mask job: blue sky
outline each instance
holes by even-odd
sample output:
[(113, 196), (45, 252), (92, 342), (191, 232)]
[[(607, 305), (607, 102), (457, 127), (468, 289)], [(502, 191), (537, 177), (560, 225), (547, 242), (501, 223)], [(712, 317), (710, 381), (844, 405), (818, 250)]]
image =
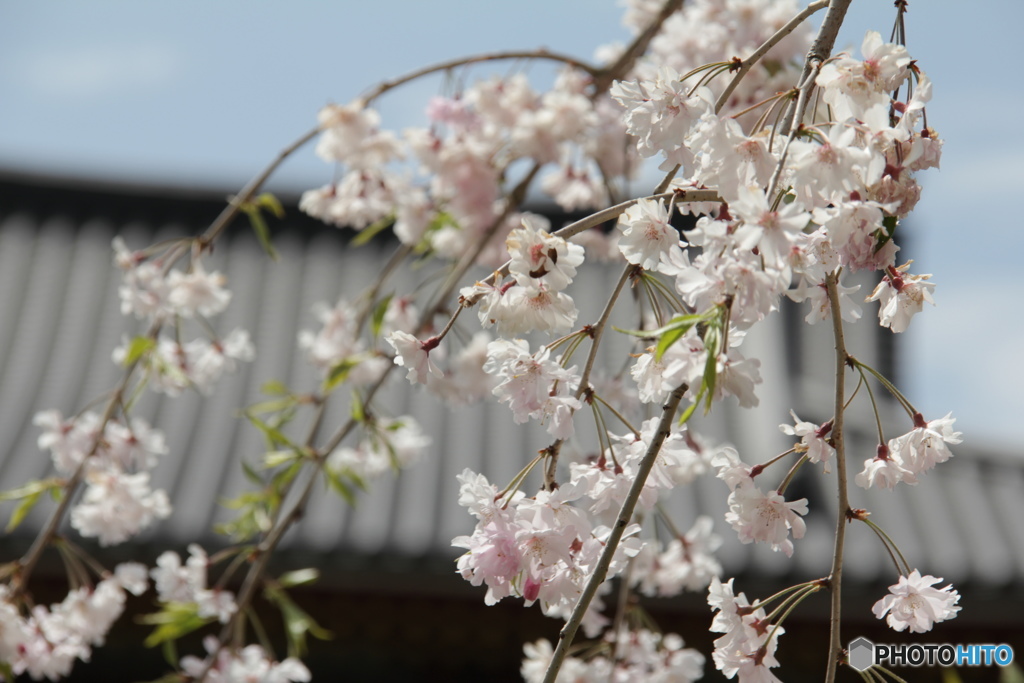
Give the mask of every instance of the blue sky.
[[(597, 45), (627, 38), (615, 3), (595, 0), (519, 0), (511, 4), (460, 0), (354, 2), (110, 1), (67, 3), (38, 0), (2, 3), (0, 21), (0, 167), (115, 180), (209, 187), (227, 192), (245, 182), (281, 148), (314, 124), (317, 108), (330, 101), (346, 102), (370, 85), (427, 63), (471, 53), (543, 46), (589, 59)], [(908, 16), (908, 48), (936, 84), (928, 121), (947, 140), (941, 170), (925, 174), (923, 199), (906, 227), (917, 272), (934, 272), (937, 306), (914, 319), (904, 343), (911, 397), (930, 419), (952, 410), (967, 438), (980, 445), (1014, 445), (1024, 377), (1021, 287), (1014, 276), (1024, 239), (1018, 200), (1024, 197), (1024, 141), (1013, 129), (1024, 106), (1024, 84), (1016, 66), (1024, 4), (1014, 0), (989, 0), (969, 6), (954, 0), (915, 0)], [(889, 34), (893, 13), (891, 0), (857, 0), (839, 44), (857, 47), (867, 27)], [(440, 85), (435, 81), (419, 83), (383, 101), (384, 125), (399, 127), (419, 122), (424, 102)], [(323, 184), (331, 173), (308, 149), (284, 166), (271, 185), (278, 190), (298, 190)]]

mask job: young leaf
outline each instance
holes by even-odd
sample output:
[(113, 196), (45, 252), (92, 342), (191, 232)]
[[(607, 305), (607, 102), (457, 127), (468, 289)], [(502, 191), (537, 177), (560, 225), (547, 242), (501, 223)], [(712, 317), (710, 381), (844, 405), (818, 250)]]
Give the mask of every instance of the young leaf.
[(148, 353), (156, 347), (156, 341), (150, 337), (138, 336), (131, 340), (121, 365), (126, 367), (134, 363), (144, 355)]
[(276, 196), (269, 192), (263, 192), (255, 199), (255, 204), (270, 211), (274, 216), (280, 219), (285, 217), (285, 212), (283, 206)]
[(350, 246), (355, 247), (363, 246), (373, 239), (377, 234), (391, 226), (394, 222), (395, 218), (392, 214), (381, 219), (361, 230), (350, 242)]
[(356, 498), (353, 491), (344, 480), (341, 473), (327, 466), (324, 470), (328, 484), (343, 498), (348, 505), (356, 507)]
[(163, 609), (159, 612), (140, 617), (139, 622), (148, 625), (152, 625), (157, 627), (144, 641), (145, 647), (154, 647), (170, 640), (175, 640), (194, 631), (210, 622), (213, 618), (205, 618), (198, 615), (198, 606), (194, 603), (184, 603), (172, 602), (165, 605)]
[(288, 656), (301, 657), (306, 654), (306, 633), (310, 634), (321, 640), (326, 640), (334, 637), (331, 632), (321, 627), (304, 611), (293, 601), (283, 589), (275, 585), (268, 585), (264, 592), (266, 598), (277, 605), (281, 612), (285, 624), (285, 628), (288, 639)]
[(278, 578), (278, 583), (286, 588), (313, 583), (319, 579), (319, 571), (313, 567), (289, 572)]
[(287, 386), (282, 382), (278, 380), (269, 380), (262, 385), (260, 391), (264, 394), (271, 396), (287, 396), (291, 393)]
[(11, 517), (5, 529), (8, 534), (18, 527), (25, 517), (38, 502), (43, 491), (40, 490), (23, 498), (12, 513)]
[(393, 293), (383, 298), (375, 307), (371, 319), (371, 333), (374, 338), (379, 336), (383, 321), (389, 305), (393, 297)]
[(269, 229), (258, 207), (246, 211), (255, 235), (264, 250), (272, 260), (278, 260), (278, 254), (272, 243)]

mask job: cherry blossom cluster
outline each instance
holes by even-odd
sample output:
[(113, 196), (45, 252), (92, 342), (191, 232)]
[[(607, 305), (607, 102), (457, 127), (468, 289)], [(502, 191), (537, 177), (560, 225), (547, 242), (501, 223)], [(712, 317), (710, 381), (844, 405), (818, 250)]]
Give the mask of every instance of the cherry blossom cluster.
[(48, 679), (53, 680), (69, 675), (76, 660), (89, 661), (93, 647), (102, 646), (111, 627), (123, 612), (127, 591), (139, 596), (147, 590), (146, 568), (139, 563), (122, 563), (113, 572), (94, 585), (82, 586), (71, 590), (61, 603), (48, 606), (34, 605), (26, 616), (20, 612), (9, 587), (0, 584), (0, 662), (5, 662), (16, 676), (26, 673), (34, 680)]
[[(150, 259), (145, 252), (129, 250), (121, 237), (116, 237), (113, 242), (116, 263), (123, 272), (119, 293), (122, 313), (147, 321), (151, 325), (173, 322), (176, 328), (182, 319), (207, 319), (224, 311), (231, 299), (231, 292), (225, 288), (227, 278), (218, 272), (208, 273), (197, 255), (186, 272), (171, 267), (159, 256)], [(194, 388), (203, 393), (210, 393), (218, 379), (226, 372), (235, 372), (238, 361), (252, 361), (255, 353), (247, 331), (236, 328), (222, 338), (199, 337), (182, 343), (179, 334), (159, 337), (150, 345), (137, 349), (138, 342), (126, 339), (113, 353), (114, 363), (124, 364), (137, 358), (145, 367), (151, 388), (174, 397), (189, 388)]]
[[(528, 605), (538, 601), (546, 615), (567, 617), (582, 591), (583, 584), (597, 560), (610, 530), (607, 526), (594, 526), (584, 511), (569, 504), (587, 494), (584, 482), (578, 481), (563, 486), (552, 492), (540, 491), (531, 499), (519, 491), (504, 496), (485, 476), (466, 469), (458, 477), (461, 486), (459, 501), (479, 521), (472, 536), (459, 536), (451, 544), (468, 550), (458, 561), (458, 572), (474, 585), (488, 585), (485, 603), (492, 604), (510, 595), (522, 596)], [(635, 556), (642, 545), (638, 538), (628, 538), (617, 550), (613, 563), (614, 571), (622, 570), (630, 556)], [(596, 602), (583, 624), (590, 635), (597, 635), (607, 622)], [(634, 536), (641, 529), (635, 524), (627, 532), (627, 536)]]
[[(544, 179), (542, 186), (566, 208), (594, 208), (607, 199), (601, 173), (621, 174), (628, 168), (619, 147), (599, 144), (609, 136), (621, 138), (622, 133), (617, 114), (607, 101), (597, 107), (585, 92), (589, 81), (575, 71), (565, 71), (551, 90), (542, 95), (534, 91), (523, 74), (475, 83), (453, 97), (436, 97), (427, 108), (432, 127), (406, 130), (401, 137), (379, 129), (380, 116), (361, 99), (347, 105), (330, 105), (319, 114), (323, 133), (317, 148), (319, 156), (346, 168), (340, 181), (303, 194), (301, 209), (328, 222), (360, 229), (382, 219), (394, 220), (394, 232), (405, 244), (416, 245), (425, 240), (430, 249), (443, 256), (455, 258), (477, 241), (504, 210), (502, 176), (504, 169), (518, 159), (529, 158), (541, 163), (561, 161), (558, 171)], [(391, 170), (386, 163), (408, 157), (416, 158), (417, 166), (404, 172)], [(481, 256), (481, 262), (501, 262), (501, 253), (493, 252)], [(413, 175), (428, 176), (429, 184), (416, 184)], [(582, 163), (572, 160), (583, 153), (588, 160)], [(505, 232), (519, 222), (512, 217)]]
[[(556, 681), (560, 683), (573, 683), (579, 681), (608, 681), (625, 683), (631, 681), (670, 681), (678, 683), (689, 683), (703, 678), (705, 657), (692, 648), (684, 648), (683, 638), (671, 633), (665, 634), (639, 629), (616, 641), (608, 631), (605, 642), (586, 656), (567, 657)], [(526, 683), (542, 683), (554, 651), (549, 641), (542, 639), (524, 646), (525, 657), (520, 671)]]
[(914, 413), (915, 428), (907, 433), (889, 440), (887, 444), (879, 444), (876, 456), (865, 460), (863, 469), (855, 478), (856, 485), (866, 488), (876, 487), (892, 489), (898, 483), (916, 484), (919, 476), (953, 456), (947, 444), (959, 444), (962, 440), (961, 433), (953, 431), (954, 418), (949, 414), (942, 418), (926, 422), (920, 413)]
[(306, 666), (296, 658), (290, 657), (280, 662), (275, 662), (267, 657), (262, 647), (255, 645), (248, 645), (236, 651), (223, 647), (214, 636), (208, 636), (202, 641), (209, 655), (204, 659), (189, 655), (181, 659), (181, 669), (187, 676), (210, 683), (233, 683), (243, 681), (257, 681), (261, 683), (305, 683), (312, 680), (311, 674)]
[(172, 513), (167, 493), (150, 487), (150, 473), (157, 463), (158, 456), (166, 454), (167, 448), (163, 432), (152, 427), (142, 418), (103, 421), (96, 413), (88, 412), (66, 419), (57, 411), (45, 411), (36, 414), (33, 422), (43, 430), (38, 439), (39, 448), (50, 452), (56, 470), (60, 475), (71, 476), (81, 467), (86, 488), (81, 500), (71, 509), (71, 524), (83, 537), (95, 537), (104, 546), (122, 543), (150, 526), (154, 521), (166, 518)]
[[(460, 503), (478, 519), (473, 535), (455, 538), (452, 545), (468, 550), (457, 562), (461, 575), (475, 585), (488, 585), (486, 602), (490, 605), (509, 595), (522, 596), (529, 605), (540, 599), (543, 612), (551, 616), (567, 616), (588, 577), (609, 529), (601, 521), (611, 522), (609, 515), (617, 511), (636, 475), (636, 471), (657, 426), (657, 419), (646, 420), (640, 435), (608, 436), (619, 445), (612, 446), (597, 460), (571, 463), (571, 479), (553, 491), (539, 491), (529, 499), (520, 491), (502, 493), (483, 476), (466, 469), (460, 476)], [(635, 538), (641, 527), (632, 524), (609, 570), (609, 580), (625, 568), (627, 558), (634, 558), (630, 578), (646, 594), (673, 595), (682, 589), (701, 590), (722, 570), (712, 554), (722, 540), (711, 532), (711, 519), (702, 516), (688, 533), (676, 537), (664, 548), (658, 541)], [(640, 499), (641, 509), (651, 511), (661, 492), (691, 481), (707, 467), (708, 454), (694, 444), (685, 431), (674, 430), (662, 447)], [(597, 606), (589, 612), (583, 626), (592, 637), (607, 623)], [(601, 591), (608, 592), (612, 585), (606, 581)]]
[(157, 558), (156, 565), (150, 572), (159, 600), (164, 603), (195, 604), (196, 613), (200, 618), (217, 620), (224, 624), (237, 610), (234, 595), (229, 591), (216, 588), (211, 590), (207, 585), (207, 573), (209, 565), (209, 559), (202, 547), (196, 544), (191, 544), (188, 549), (189, 557), (183, 565), (179, 555), (172, 551), (166, 551)]
[(785, 628), (771, 622), (763, 608), (758, 604), (750, 604), (744, 593), (734, 594), (733, 578), (724, 584), (715, 577), (709, 586), (708, 602), (715, 614), (710, 631), (725, 634), (715, 640), (714, 660), (717, 668), (729, 679), (738, 676), (740, 681), (762, 681), (772, 683), (779, 681), (768, 669), (780, 666), (774, 655), (778, 644), (778, 638), (785, 633)]

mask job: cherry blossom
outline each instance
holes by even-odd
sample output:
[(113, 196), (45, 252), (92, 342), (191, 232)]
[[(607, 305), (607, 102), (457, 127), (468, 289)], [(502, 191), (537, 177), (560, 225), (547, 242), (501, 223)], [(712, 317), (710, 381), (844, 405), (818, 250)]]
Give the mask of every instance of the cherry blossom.
[(789, 537), (791, 531), (794, 539), (802, 538), (806, 530), (806, 526), (800, 515), (805, 515), (808, 511), (806, 498), (788, 502), (777, 492), (764, 493), (752, 483), (735, 487), (729, 497), (730, 510), (726, 515), (726, 521), (730, 523), (737, 532), (741, 542), (748, 543), (755, 541), (769, 543), (774, 551), (782, 550), (788, 557), (793, 555), (793, 544)]
[(791, 409), (790, 413), (794, 421), (794, 427), (787, 424), (780, 425), (780, 429), (784, 434), (801, 437), (801, 442), (797, 449), (806, 454), (810, 462), (824, 464), (823, 472), (827, 474), (831, 471), (830, 461), (836, 450), (828, 441), (828, 436), (832, 429), (832, 419), (821, 425), (803, 421)]
[(935, 623), (954, 618), (962, 607), (957, 605), (961, 596), (950, 584), (940, 589), (932, 587), (943, 580), (930, 575), (923, 575), (916, 568), (908, 575), (901, 575), (898, 583), (888, 588), (891, 593), (874, 604), (872, 611), (879, 620), (885, 617), (889, 626), (898, 632), (907, 629), (912, 633), (922, 633), (930, 631)]
[(914, 315), (921, 311), (925, 302), (935, 305), (931, 293), (936, 285), (928, 280), (932, 275), (915, 276), (906, 272), (910, 264), (908, 263), (896, 268), (889, 266), (886, 274), (867, 301), (880, 301), (879, 316), (880, 324), (896, 333), (905, 331)]

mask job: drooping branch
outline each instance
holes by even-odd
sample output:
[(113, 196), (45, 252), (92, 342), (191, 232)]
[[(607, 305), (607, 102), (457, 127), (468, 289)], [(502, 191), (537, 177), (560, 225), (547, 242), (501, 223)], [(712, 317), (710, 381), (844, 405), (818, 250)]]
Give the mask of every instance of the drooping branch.
[(826, 676), (826, 683), (833, 683), (841, 650), (840, 620), (841, 616), (841, 584), (846, 524), (850, 508), (848, 496), (844, 425), (845, 403), (845, 374), (848, 356), (845, 343), (838, 287), (839, 274), (837, 270), (826, 277), (826, 288), (830, 306), (835, 348), (835, 402), (832, 435), (835, 450), (838, 496), (838, 508), (833, 559), (829, 580), (831, 592), (830, 637)]
[(634, 40), (632, 44), (625, 49), (616, 62), (595, 77), (595, 88), (596, 92), (602, 92), (610, 88), (614, 80), (625, 77), (632, 68), (638, 58), (645, 53), (651, 42), (661, 29), (665, 21), (682, 7), (683, 0), (667, 0), (655, 18)]
[(604, 582), (613, 557), (625, 530), (631, 520), (638, 500), (663, 444), (668, 436), (679, 405), (688, 387), (684, 384), (676, 388), (662, 408), (662, 415), (656, 432), (638, 468), (636, 476), (624, 500), (597, 564), (569, 618), (559, 634), (559, 641), (545, 676), (544, 683), (554, 683), (582, 620), (600, 585)]
[(792, 32), (809, 17), (829, 4), (829, 0), (816, 0), (794, 17), (745, 59), (743, 59), (740, 67), (715, 104), (715, 112), (719, 114), (736, 88), (752, 67), (758, 63), (771, 49)]
[[(810, 75), (815, 66), (824, 63), (830, 56), (840, 29), (850, 4), (852, 0), (830, 0), (829, 6), (822, 24), (808, 52), (799, 82), (804, 83)], [(778, 129), (782, 131), (788, 131), (792, 125), (794, 112), (792, 107), (783, 119)]]

